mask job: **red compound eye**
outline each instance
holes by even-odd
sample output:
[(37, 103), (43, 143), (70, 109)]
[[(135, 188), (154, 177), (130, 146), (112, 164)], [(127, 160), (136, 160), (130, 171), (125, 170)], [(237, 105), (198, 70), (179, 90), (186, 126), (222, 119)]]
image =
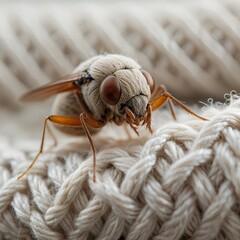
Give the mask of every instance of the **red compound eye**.
[(146, 72), (148, 71), (142, 70), (141, 71), (142, 73), (146, 79), (148, 84), (150, 88), (151, 93), (153, 93), (153, 92), (155, 88), (155, 82), (153, 78), (150, 74), (151, 73)]
[(111, 105), (116, 105), (120, 98), (121, 93), (121, 89), (120, 86), (119, 81), (115, 76), (111, 75), (111, 76), (106, 77), (103, 81), (100, 87), (100, 95), (103, 101), (108, 104)]

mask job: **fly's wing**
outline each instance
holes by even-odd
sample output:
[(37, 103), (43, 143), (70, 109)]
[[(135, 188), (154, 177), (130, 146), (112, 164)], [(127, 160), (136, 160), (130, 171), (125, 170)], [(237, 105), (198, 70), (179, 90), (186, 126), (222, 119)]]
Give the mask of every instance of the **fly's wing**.
[(23, 95), (20, 99), (22, 101), (36, 101), (44, 99), (58, 93), (64, 92), (66, 91), (81, 90), (80, 87), (75, 84), (75, 82), (79, 76), (80, 76), (87, 73), (80, 72), (79, 74), (79, 72), (68, 76), (56, 82), (47, 84), (40, 87), (32, 90)]

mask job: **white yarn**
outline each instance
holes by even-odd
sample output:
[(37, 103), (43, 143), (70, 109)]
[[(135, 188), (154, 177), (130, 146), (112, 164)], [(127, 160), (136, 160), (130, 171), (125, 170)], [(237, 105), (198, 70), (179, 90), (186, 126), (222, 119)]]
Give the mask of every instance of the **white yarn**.
[[(92, 156), (85, 154), (83, 144), (75, 145), (75, 149), (80, 153), (45, 153), (26, 177), (19, 181), (15, 179), (28, 165), (32, 157), (7, 145), (0, 152), (0, 236), (5, 239), (29, 239), (33, 237), (39, 239), (117, 239), (121, 237), (128, 239), (185, 239), (239, 239), (240, 233), (239, 201), (240, 195), (239, 174), (240, 168), (239, 161), (240, 153), (239, 149), (240, 129), (239, 121), (240, 117), (240, 100), (234, 100), (230, 106), (221, 109), (212, 107), (205, 111), (204, 116), (211, 119), (207, 122), (197, 119), (181, 122), (172, 122), (157, 129), (148, 140), (146, 138), (133, 140), (130, 145), (128, 141), (119, 142), (116, 140), (103, 143), (101, 139), (95, 139), (99, 149), (97, 156), (97, 183), (92, 182)], [(66, 145), (61, 147), (61, 151), (69, 149)]]
[[(0, 239), (120, 239), (203, 239), (239, 239), (240, 233), (239, 201), (240, 193), (239, 138), (240, 101), (236, 94), (230, 93), (226, 104), (215, 104), (210, 100), (203, 114), (211, 120), (207, 122), (196, 119), (186, 121), (185, 114), (178, 114), (179, 123), (168, 121), (168, 115), (163, 109), (153, 120), (157, 127), (153, 135), (135, 139), (131, 141), (119, 140), (123, 130), (116, 130), (114, 139), (107, 136), (115, 128), (102, 130), (102, 135), (94, 140), (98, 150), (97, 159), (97, 183), (92, 182), (92, 156), (89, 152), (89, 142), (85, 139), (76, 139), (61, 145), (52, 152), (45, 152), (27, 176), (20, 181), (15, 178), (25, 170), (32, 158), (33, 140), (28, 141), (22, 140), (25, 133), (39, 136), (43, 116), (50, 114), (51, 101), (37, 107), (30, 106), (26, 111), (19, 111), (17, 97), (28, 88), (59, 78), (70, 73), (76, 65), (91, 56), (106, 52), (121, 53), (135, 59), (154, 76), (158, 84), (165, 84), (173, 95), (182, 98), (200, 99), (204, 97), (221, 98), (225, 92), (239, 88), (239, 26), (240, 4), (238, 0), (212, 0), (197, 2), (183, 1), (174, 3), (153, 1), (149, 2), (93, 2), (49, 3), (37, 6), (29, 2), (13, 4), (1, 3), (0, 28), (0, 98), (1, 108), (0, 145)], [(28, 151), (19, 150), (18, 138)]]

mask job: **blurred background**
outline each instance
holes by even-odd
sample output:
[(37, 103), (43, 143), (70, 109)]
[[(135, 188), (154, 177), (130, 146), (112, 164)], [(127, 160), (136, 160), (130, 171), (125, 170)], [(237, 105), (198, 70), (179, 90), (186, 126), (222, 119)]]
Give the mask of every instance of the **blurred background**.
[(23, 105), (18, 100), (21, 94), (28, 90), (41, 84), (53, 81), (72, 72), (79, 63), (94, 55), (106, 53), (114, 53), (123, 54), (135, 59), (147, 70), (153, 75), (158, 85), (163, 83), (173, 95), (188, 103), (197, 103), (211, 97), (216, 100), (223, 100), (224, 93), (234, 90), (239, 91), (240, 83), (240, 0), (209, 0), (189, 1), (185, 0), (171, 1), (112, 1), (0, 1), (0, 141), (4, 141), (7, 137), (11, 139), (38, 136), (42, 128), (44, 117), (50, 114), (53, 99), (38, 103)]

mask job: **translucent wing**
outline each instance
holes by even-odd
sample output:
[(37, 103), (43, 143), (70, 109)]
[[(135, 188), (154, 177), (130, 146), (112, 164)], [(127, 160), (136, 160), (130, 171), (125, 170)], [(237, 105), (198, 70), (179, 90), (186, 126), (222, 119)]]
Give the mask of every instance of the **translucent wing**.
[(75, 84), (75, 82), (79, 76), (86, 74), (87, 73), (82, 72), (78, 73), (72, 74), (56, 82), (50, 83), (37, 88), (30, 91), (23, 95), (20, 99), (22, 101), (35, 101), (44, 99), (53, 95), (59, 93), (67, 91), (80, 90), (80, 88), (79, 86)]

